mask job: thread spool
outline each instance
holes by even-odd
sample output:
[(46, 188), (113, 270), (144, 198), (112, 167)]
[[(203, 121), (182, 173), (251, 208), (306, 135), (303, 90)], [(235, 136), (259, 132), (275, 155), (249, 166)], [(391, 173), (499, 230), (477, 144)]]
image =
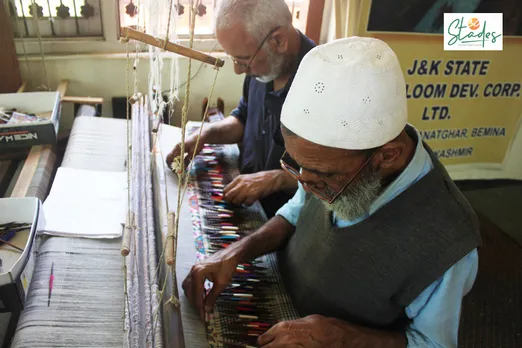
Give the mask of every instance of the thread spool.
[(169, 211), (168, 216), (168, 230), (166, 242), (166, 249), (165, 251), (166, 255), (165, 259), (167, 265), (171, 266), (175, 264), (175, 237), (174, 233), (175, 229), (175, 213)]
[(121, 252), (122, 256), (128, 256), (130, 252), (130, 244), (131, 234), (135, 227), (135, 216), (133, 212), (129, 211), (127, 215), (126, 223), (124, 228), (122, 242)]
[(139, 91), (138, 93), (134, 94), (133, 96), (129, 98), (129, 102), (132, 106), (133, 105), (139, 101), (141, 99), (142, 95)]

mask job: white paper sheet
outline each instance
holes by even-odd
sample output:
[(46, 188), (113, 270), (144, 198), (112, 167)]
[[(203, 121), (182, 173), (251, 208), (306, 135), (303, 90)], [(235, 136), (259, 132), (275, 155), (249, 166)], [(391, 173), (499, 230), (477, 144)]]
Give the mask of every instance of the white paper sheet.
[(123, 228), (121, 224), (125, 222), (127, 207), (127, 172), (117, 172), (95, 171), (60, 167), (57, 172), (49, 195), (43, 205), (46, 223), (44, 230), (45, 234), (72, 237), (99, 238), (116, 238), (121, 236)]

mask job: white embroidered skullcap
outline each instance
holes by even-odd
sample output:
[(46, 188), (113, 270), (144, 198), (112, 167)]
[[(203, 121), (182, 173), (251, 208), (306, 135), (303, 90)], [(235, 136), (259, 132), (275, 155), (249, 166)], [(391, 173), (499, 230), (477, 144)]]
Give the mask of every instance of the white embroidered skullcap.
[(383, 145), (398, 136), (407, 124), (407, 106), (405, 80), (397, 56), (387, 44), (378, 39), (357, 37), (350, 37), (336, 40), (313, 48), (302, 60), (282, 108), (281, 123), (295, 134), (313, 143), (331, 147), (355, 150), (374, 148)]

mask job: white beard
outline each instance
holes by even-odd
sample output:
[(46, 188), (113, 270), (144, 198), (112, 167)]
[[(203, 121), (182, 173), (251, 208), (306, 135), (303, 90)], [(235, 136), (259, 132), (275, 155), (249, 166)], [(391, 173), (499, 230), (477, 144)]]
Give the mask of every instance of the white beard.
[(276, 79), (278, 77), (276, 76), (271, 75), (268, 75), (264, 76), (256, 77), (256, 80), (262, 83), (268, 83)]
[(262, 83), (267, 83), (271, 82), (279, 77), (284, 72), (286, 65), (286, 57), (282, 55), (279, 55), (272, 51), (271, 48), (268, 48), (268, 54), (267, 61), (269, 62), (270, 70), (267, 75), (260, 76), (256, 77), (256, 80)]
[[(368, 213), (371, 205), (377, 198), (380, 194), (382, 186), (377, 170), (366, 170), (361, 172), (358, 180), (350, 184), (332, 204), (323, 201), (327, 209), (335, 213), (337, 218), (348, 221), (352, 221), (357, 219)], [(330, 194), (333, 192), (328, 192), (326, 193)]]

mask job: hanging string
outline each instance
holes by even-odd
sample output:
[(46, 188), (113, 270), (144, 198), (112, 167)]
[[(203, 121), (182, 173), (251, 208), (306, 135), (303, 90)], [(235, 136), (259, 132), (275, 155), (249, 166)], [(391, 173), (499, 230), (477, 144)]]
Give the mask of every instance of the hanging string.
[(164, 41), (164, 45), (163, 49), (165, 50), (168, 42), (169, 40), (169, 35), (171, 19), (173, 8), (172, 9), (173, 0), (170, 0), (169, 8), (168, 23), (167, 21), (166, 36)]
[[(125, 73), (126, 83), (126, 133), (127, 137), (126, 141), (127, 157), (127, 205), (127, 215), (129, 216), (131, 212), (131, 173), (132, 153), (131, 155), (132, 143), (130, 121), (130, 114), (129, 105), (130, 101), (129, 88), (129, 76), (130, 64), (129, 43), (127, 38), (126, 45), (126, 75)], [(128, 292), (128, 283), (127, 266), (125, 256), (123, 260), (124, 284), (124, 303), (123, 318), (125, 318), (126, 311), (131, 311), (130, 310), (130, 306)], [(125, 332), (125, 320), (123, 320), (123, 332)], [(126, 337), (130, 341), (130, 329)], [(130, 312), (129, 312), (129, 316), (128, 320), (130, 320)], [(125, 232), (130, 233), (130, 230)]]
[(24, 37), (22, 31), (23, 33), (20, 22), (18, 18), (18, 15), (16, 15), (15, 21), (17, 25), (17, 27), (19, 34), (22, 46), (23, 52), (24, 57), (26, 66), (28, 71), (28, 76), (31, 77), (33, 76), (31, 70), (30, 66), (26, 49)]
[[(185, 101), (182, 109), (181, 130), (181, 159), (180, 164), (181, 169), (178, 173), (178, 182), (183, 184), (184, 169), (184, 162), (183, 157), (185, 146), (186, 125), (188, 120), (188, 107), (190, 99), (190, 83), (192, 59), (189, 58), (187, 72), (187, 84), (185, 90)], [(178, 188), (177, 207), (173, 231), (169, 232), (169, 236), (167, 237), (167, 243), (169, 242), (168, 238), (172, 238), (174, 242), (173, 249), (175, 255), (177, 247), (177, 239), (182, 200), (184, 189), (180, 187)], [(171, 303), (175, 305), (179, 303), (178, 297), (177, 280), (175, 262), (171, 267), (172, 285), (172, 295), (167, 303)], [(189, 43), (189, 47), (192, 48), (194, 35), (195, 23), (195, 17), (196, 13), (193, 0), (190, 0), (190, 28), (189, 32), (190, 36)]]
[[(174, 240), (177, 245), (177, 239), (179, 220), (183, 199), (188, 186), (188, 180), (189, 176), (184, 174), (185, 170), (184, 162), (181, 160), (181, 170), (176, 171), (180, 185), (178, 190), (176, 216), (175, 215), (174, 229), (167, 235), (156, 271), (154, 275), (152, 284), (155, 284), (157, 278), (161, 274), (161, 270), (164, 266), (162, 260), (164, 260), (166, 248), (170, 241)], [(185, 93), (184, 104), (182, 108), (181, 125), (182, 130), (181, 149), (182, 154), (185, 150), (185, 141), (186, 127), (188, 120), (188, 111), (190, 99), (192, 61), (189, 57), (187, 72), (187, 82), (185, 88)], [(175, 265), (169, 265), (172, 277), (172, 295), (164, 305), (172, 304), (176, 306), (179, 304), (178, 295), (176, 270)], [(196, 19), (196, 7), (199, 1), (194, 6), (194, 1), (190, 0), (190, 12), (189, 23), (190, 31), (189, 48), (193, 46), (194, 35)], [(169, 0), (169, 14), (165, 42), (168, 42), (173, 9), (173, 1)], [(217, 79), (219, 69), (215, 66), (216, 73), (210, 90), (208, 99), (211, 100)], [(137, 93), (138, 88), (136, 73), (138, 64), (136, 55), (134, 66), (134, 73), (135, 77), (134, 82), (134, 93)], [(203, 116), (202, 123), (197, 139), (197, 143), (199, 143), (204, 122), (209, 106), (208, 102)], [(162, 301), (166, 289), (167, 281), (165, 278), (158, 295)], [(165, 203), (168, 214), (170, 211), (168, 200), (168, 189), (165, 182)], [(150, 155), (154, 156), (157, 141), (160, 136), (161, 128), (160, 128), (153, 145), (153, 153)], [(165, 177), (170, 170), (167, 171), (167, 166), (162, 159), (162, 167)], [(159, 313), (159, 306), (154, 313), (154, 323), (159, 322), (156, 320)], [(169, 100), (173, 105), (172, 90), (171, 85)], [(160, 145), (159, 149), (161, 158), (164, 159), (162, 149)], [(172, 115), (173, 109), (172, 105), (169, 115)], [(128, 129), (128, 134), (132, 133), (132, 129)], [(127, 118), (129, 118), (129, 112), (127, 108)], [(127, 95), (129, 95), (128, 90), (128, 82), (127, 85)], [(178, 246), (174, 245), (174, 252)], [(160, 69), (156, 73), (161, 74)], [(193, 160), (195, 155), (194, 153), (191, 160)], [(127, 59), (130, 59), (128, 52)], [(128, 70), (129, 64), (126, 65)]]
[[(169, 240), (175, 236), (169, 232), (163, 245), (162, 252), (154, 275), (153, 284), (159, 276), (164, 265), (166, 250), (169, 244)], [(169, 14), (166, 31), (165, 46), (168, 41), (169, 33), (173, 8), (173, 1), (170, 0), (169, 5)], [(164, 305), (171, 303), (177, 306), (179, 302), (178, 299), (178, 294), (177, 291), (172, 293), (171, 297)], [(170, 214), (170, 211), (168, 199), (168, 186), (165, 182), (164, 188), (165, 202), (167, 214)], [(161, 301), (163, 301), (167, 283), (167, 279), (164, 279), (161, 289), (158, 295)], [(169, 92), (169, 99), (168, 103), (170, 104), (169, 115), (171, 116), (173, 112), (172, 81), (171, 82), (171, 88)], [(165, 177), (167, 176), (162, 149), (160, 145), (160, 157), (162, 160), (162, 169)], [(157, 318), (160, 312), (161, 306), (158, 306), (154, 314), (154, 325), (158, 322)], [(160, 127), (153, 146), (153, 150), (156, 149), (156, 143), (161, 135), (161, 127)], [(173, 280), (173, 284), (178, 284), (174, 273)], [(171, 59), (177, 59), (173, 54)], [(175, 274), (175, 264), (172, 268)], [(161, 86), (157, 89), (161, 92)], [(153, 331), (156, 330), (154, 326)], [(172, 68), (172, 62), (171, 64), (171, 70)]]
[[(213, 83), (210, 90), (207, 103), (206, 106), (201, 122), (201, 127), (199, 128), (199, 132), (196, 141), (195, 148), (197, 149), (198, 148), (201, 137), (202, 131), (204, 126), (208, 111), (210, 103), (217, 79), (218, 74), (219, 70), (217, 66), (214, 66), (216, 73), (215, 72)], [(183, 186), (183, 197), (185, 196), (187, 188), (188, 188), (188, 176), (186, 176), (185, 179)], [(193, 162), (196, 155), (193, 151), (192, 157), (190, 163), (192, 163)]]
[[(153, 282), (155, 282), (160, 273), (165, 255), (168, 243), (164, 243), (158, 265), (155, 274)], [(165, 204), (167, 213), (171, 212), (170, 211), (168, 199), (168, 186), (164, 185)], [(152, 147), (153, 152), (157, 147), (157, 141), (161, 136), (161, 132), (162, 128), (160, 126)], [(164, 158), (163, 153), (161, 146), (159, 146), (160, 154), (161, 159), (162, 157), (162, 170), (166, 178), (167, 174), (163, 158)], [(170, 16), (173, 10), (172, 5), (172, 1), (170, 1), (169, 10), (169, 15), (167, 31), (170, 26)], [(160, 292), (160, 297), (163, 298), (166, 282), (166, 280)], [(169, 112), (170, 115), (172, 115), (174, 107), (172, 102)], [(170, 94), (172, 94), (172, 80), (171, 83), (171, 87)], [(171, 239), (168, 234), (166, 240)], [(175, 59), (174, 54), (171, 59)], [(169, 104), (171, 99), (169, 94)], [(153, 156), (155, 154), (150, 154)], [(167, 38), (164, 40), (167, 41)], [(161, 91), (161, 88), (158, 89)], [(157, 313), (154, 314), (157, 315)], [(168, 37), (168, 32), (167, 36)]]
[(33, 18), (37, 34), (38, 42), (39, 42), (41, 59), (43, 67), (44, 73), (44, 77), (47, 84), (48, 85), (42, 85), (42, 88), (46, 90), (50, 90), (50, 85), (46, 67), (46, 64), (44, 54), (43, 44), (38, 21), (38, 6), (35, 0), (31, 0), (33, 8), (33, 14), (34, 12)]

